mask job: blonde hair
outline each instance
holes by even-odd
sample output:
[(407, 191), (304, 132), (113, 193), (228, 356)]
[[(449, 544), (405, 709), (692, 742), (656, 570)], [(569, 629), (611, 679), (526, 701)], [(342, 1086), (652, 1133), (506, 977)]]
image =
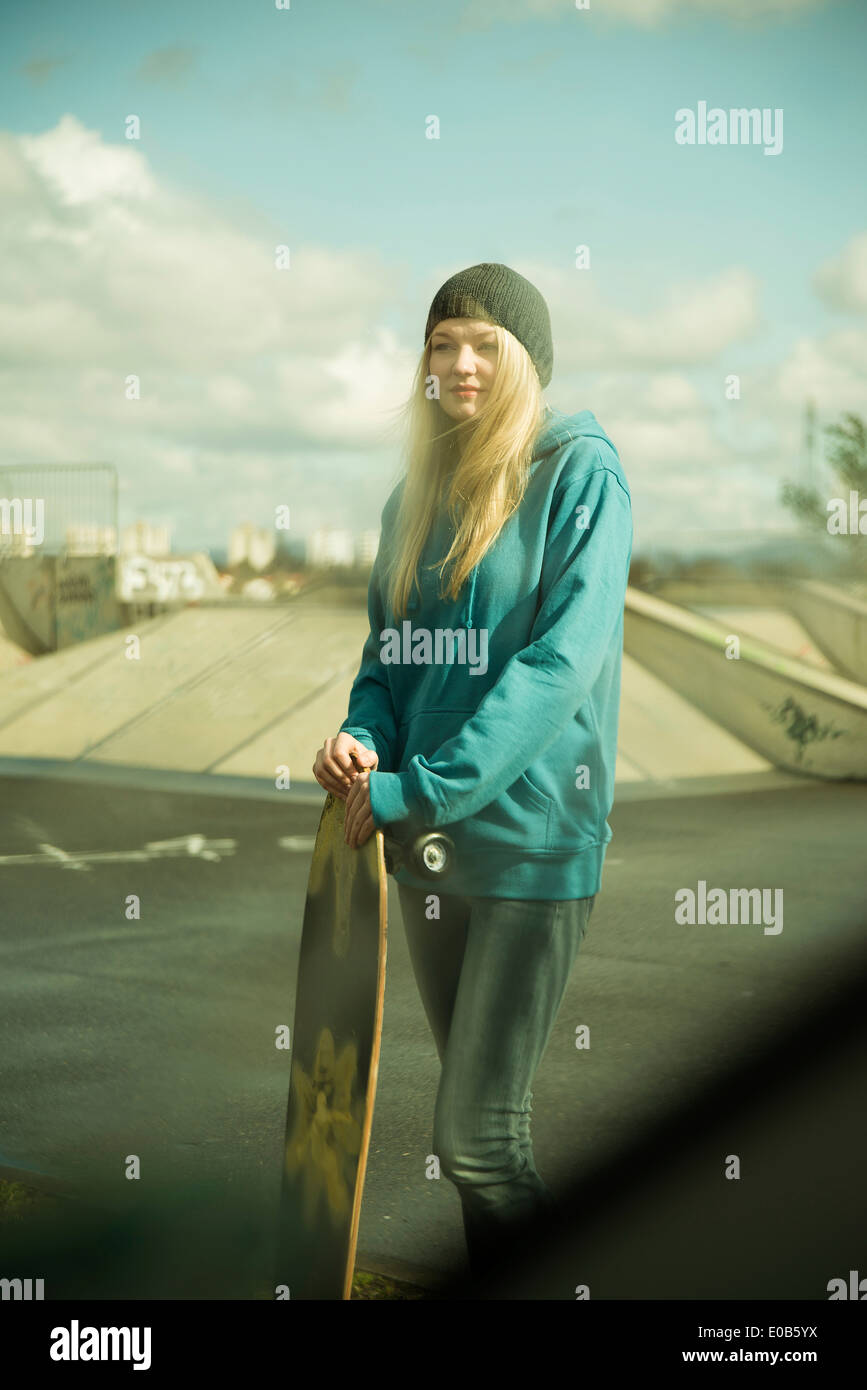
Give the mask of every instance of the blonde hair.
[[(448, 553), (429, 568), (440, 571), (440, 596), (454, 598), (521, 501), (526, 488), (534, 444), (542, 424), (544, 406), (538, 373), (526, 349), (508, 330), (492, 324), (498, 345), (497, 368), (484, 408), (478, 414), (451, 426), (438, 401), (427, 396), (427, 387), (431, 334), (420, 358), (409, 400), (401, 413), (405, 416), (405, 481), (396, 520), (396, 539), (388, 568), (388, 603), (397, 618), (405, 615), (424, 545), (439, 508), (445, 505), (456, 532)], [(450, 564), (449, 580), (443, 593), (441, 577)]]

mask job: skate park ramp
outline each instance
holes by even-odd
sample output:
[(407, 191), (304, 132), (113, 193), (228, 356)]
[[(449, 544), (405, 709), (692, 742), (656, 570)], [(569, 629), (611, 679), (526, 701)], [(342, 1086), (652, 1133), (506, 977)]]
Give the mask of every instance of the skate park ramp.
[[(364, 604), (325, 588), (283, 604), (220, 600), (177, 609), (19, 666), (0, 666), (0, 761), (25, 767), (41, 762), (82, 774), (139, 769), (156, 773), (242, 779), (264, 792), (272, 788), (280, 769), (289, 769), (290, 785), (317, 790), (311, 771), (316, 750), (341, 724), (369, 625)], [(864, 760), (865, 691), (840, 675), (793, 615), (767, 604), (706, 603), (690, 609), (631, 588), (627, 600), (617, 779), (622, 789), (650, 795), (687, 779), (754, 777), (782, 768), (795, 775), (858, 776)], [(745, 646), (739, 662), (725, 659), (725, 637), (736, 632)], [(727, 714), (749, 684), (747, 702), (734, 719)], [(809, 720), (815, 709), (819, 741), (811, 747)]]
[[(799, 660), (747, 631), (745, 626), (732, 629), (733, 613), (724, 622), (632, 588), (626, 598), (624, 643), (627, 651), (709, 717), (782, 770), (831, 779), (867, 779), (867, 688), (813, 662)], [(790, 620), (761, 612), (746, 617), (759, 632), (772, 625), (782, 644), (798, 626)]]
[(31, 655), (9, 637), (1, 626), (0, 628), (0, 677), (4, 673), (30, 664), (33, 659)]
[(811, 579), (793, 578), (784, 581), (717, 578), (713, 582), (690, 580), (665, 580), (653, 586), (654, 595), (686, 606), (699, 613), (729, 623), (796, 658), (826, 670), (833, 670), (856, 683), (867, 684), (867, 583), (849, 577), (832, 584)]

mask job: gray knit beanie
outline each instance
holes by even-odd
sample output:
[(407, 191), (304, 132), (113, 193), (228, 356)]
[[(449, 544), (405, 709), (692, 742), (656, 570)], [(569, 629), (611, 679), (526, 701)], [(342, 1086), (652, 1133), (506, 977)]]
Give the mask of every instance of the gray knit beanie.
[(535, 366), (543, 389), (550, 383), (553, 366), (553, 348), (549, 312), (543, 296), (530, 282), (507, 266), (497, 263), (480, 263), (455, 274), (441, 286), (433, 300), (428, 317), (425, 332), (426, 343), (437, 324), (445, 319), (465, 317), (487, 319), (508, 330), (525, 347)]

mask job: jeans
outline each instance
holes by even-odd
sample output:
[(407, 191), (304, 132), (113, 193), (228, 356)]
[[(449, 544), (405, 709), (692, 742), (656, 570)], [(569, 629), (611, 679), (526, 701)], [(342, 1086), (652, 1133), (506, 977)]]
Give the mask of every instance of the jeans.
[(433, 1148), (443, 1174), (458, 1188), (471, 1275), (480, 1277), (517, 1248), (516, 1239), (537, 1214), (551, 1215), (554, 1200), (535, 1168), (530, 1133), (531, 1085), (551, 1034), (577, 952), (587, 928), (595, 897), (557, 901), (480, 898), (438, 893), (440, 919), (429, 920), (424, 912), (432, 891), (397, 884), (415, 979), (442, 1065), (434, 1115)]

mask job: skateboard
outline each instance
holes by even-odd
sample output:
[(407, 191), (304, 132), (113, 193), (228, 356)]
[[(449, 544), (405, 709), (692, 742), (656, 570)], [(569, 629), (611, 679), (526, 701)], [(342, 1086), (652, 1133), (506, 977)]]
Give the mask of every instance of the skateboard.
[(413, 873), (434, 883), (446, 877), (453, 864), (453, 843), (441, 832), (424, 832), (405, 842), (378, 829), (361, 847), (352, 850), (344, 841), (345, 804), (329, 791), (322, 812), (311, 861), (302, 928), (293, 1025), (290, 1037), (291, 1063), (278, 1228), (277, 1286), (287, 1286), (289, 1299), (350, 1299), (360, 1213), (376, 1091), (384, 1002), (387, 926), (387, 875), (405, 862)]

